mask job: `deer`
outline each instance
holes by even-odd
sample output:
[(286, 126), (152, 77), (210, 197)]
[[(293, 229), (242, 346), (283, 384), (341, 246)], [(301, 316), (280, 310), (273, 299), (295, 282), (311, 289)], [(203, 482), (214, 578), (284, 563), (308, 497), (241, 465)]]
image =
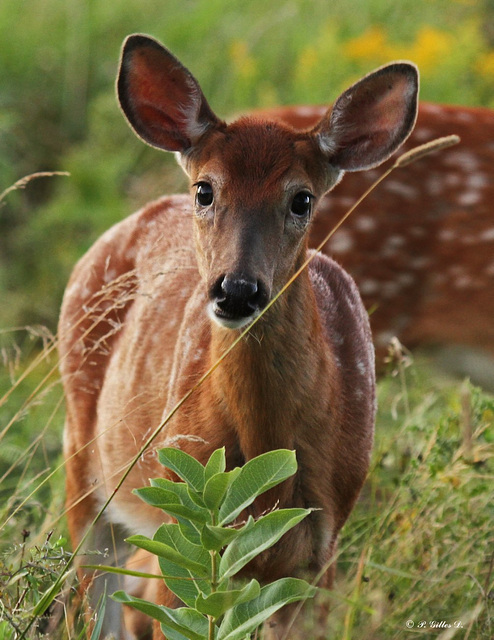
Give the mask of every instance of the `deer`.
[[(408, 137), (417, 118), (418, 70), (412, 63), (397, 61), (377, 69), (348, 88), (314, 126), (302, 131), (261, 118), (243, 117), (229, 125), (214, 114), (193, 74), (166, 48), (150, 36), (134, 34), (124, 41), (117, 83), (118, 102), (130, 126), (143, 141), (157, 149), (175, 153), (190, 182), (190, 193), (161, 197), (105, 232), (75, 266), (63, 299), (59, 327), (60, 368), (66, 401), (64, 442), (68, 526), (73, 545), (79, 544), (101, 506), (112, 496), (103, 517), (95, 523), (86, 549), (107, 549), (113, 563), (131, 563), (123, 537), (131, 531), (151, 536), (163, 521), (164, 514), (140, 501), (131, 491), (168, 472), (157, 461), (156, 451), (165, 445), (179, 447), (204, 464), (214, 450), (224, 446), (230, 470), (260, 454), (278, 448), (295, 449), (299, 466), (296, 476), (259, 497), (252, 507), (254, 516), (278, 507), (308, 507), (316, 510), (246, 568), (249, 574), (263, 582), (308, 571), (313, 575), (327, 568), (320, 585), (330, 587), (334, 571), (329, 568), (339, 533), (357, 500), (369, 467), (376, 411), (374, 351), (367, 313), (353, 279), (333, 260), (307, 248), (316, 206), (347, 172), (369, 170), (387, 160)], [(108, 601), (102, 633), (121, 638), (149, 637), (147, 623)], [(140, 450), (153, 429), (163, 421), (173, 407), (247, 328), (245, 336), (177, 411), (146, 451)], [(78, 567), (82, 589), (87, 589), (90, 608), (118, 586), (114, 574), (95, 579), (95, 572)], [(129, 587), (134, 595), (145, 593), (160, 605), (179, 606), (162, 581), (133, 580)], [(263, 637), (274, 640), (286, 637), (289, 614), (283, 609), (272, 617)], [(273, 305), (268, 305), (308, 258), (310, 262)], [(138, 459), (117, 492), (113, 488), (137, 455)], [(164, 638), (159, 626), (154, 626), (153, 639)], [(141, 567), (152, 559), (135, 556)]]
[[(491, 204), (494, 193), (492, 158), (494, 146), (494, 111), (490, 109), (420, 102), (416, 126), (400, 152), (453, 132), (460, 136), (461, 143), (448, 153), (428, 155), (408, 166), (405, 171), (396, 171), (360, 204), (356, 214), (337, 231), (322, 249), (325, 254), (340, 262), (356, 281), (365, 306), (369, 310), (379, 369), (382, 370), (390, 341), (395, 335), (408, 349), (426, 351), (449, 370), (463, 376), (488, 389), (494, 389), (494, 223)], [(374, 169), (350, 174), (320, 200), (310, 233), (309, 246), (318, 246), (351, 205), (376, 179), (378, 171)], [(253, 111), (255, 117), (282, 122), (301, 130), (314, 126), (328, 109), (321, 106), (299, 105)], [(395, 161), (393, 156), (381, 169)]]

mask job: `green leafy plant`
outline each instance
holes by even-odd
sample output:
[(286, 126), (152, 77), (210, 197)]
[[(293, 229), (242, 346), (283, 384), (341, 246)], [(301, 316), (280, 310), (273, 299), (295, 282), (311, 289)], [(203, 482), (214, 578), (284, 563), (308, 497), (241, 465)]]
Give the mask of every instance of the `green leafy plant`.
[(294, 452), (286, 450), (271, 451), (249, 461), (242, 467), (226, 472), (225, 449), (215, 450), (205, 466), (180, 449), (166, 448), (159, 452), (160, 462), (178, 476), (182, 483), (160, 478), (151, 481), (151, 486), (136, 490), (136, 494), (148, 504), (161, 509), (177, 521), (161, 525), (152, 539), (139, 535), (128, 538), (129, 542), (158, 556), (161, 571), (167, 586), (186, 606), (173, 609), (130, 596), (120, 590), (113, 595), (113, 599), (131, 606), (159, 621), (163, 631), (170, 640), (232, 640), (248, 638), (263, 622), (284, 605), (312, 597), (317, 590), (302, 579), (284, 578), (263, 586), (255, 578), (243, 584), (232, 585), (232, 581), (252, 559), (275, 544), (289, 530), (310, 514), (310, 508), (275, 509), (255, 519), (250, 515), (240, 524), (235, 521), (260, 495), (296, 473), (297, 465)]

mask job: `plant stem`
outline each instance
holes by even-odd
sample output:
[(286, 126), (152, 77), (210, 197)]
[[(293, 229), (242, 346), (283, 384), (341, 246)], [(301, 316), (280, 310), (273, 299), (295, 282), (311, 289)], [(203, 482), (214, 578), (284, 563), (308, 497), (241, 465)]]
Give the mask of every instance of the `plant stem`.
[(209, 623), (208, 634), (208, 640), (214, 640), (215, 636), (215, 620), (212, 616), (208, 616)]
[[(210, 551), (211, 559), (211, 592), (214, 593), (217, 591), (218, 583), (218, 552), (214, 549)], [(208, 634), (208, 640), (214, 640), (215, 636), (215, 625), (216, 619), (212, 616), (208, 616), (209, 623)], [(216, 513), (211, 511), (211, 517), (212, 525), (215, 526), (216, 524)]]
[[(211, 557), (211, 573), (212, 577), (211, 582), (211, 593), (216, 593), (218, 584), (217, 579), (217, 558), (218, 552), (212, 549), (210, 553)], [(208, 640), (214, 640), (215, 638), (216, 619), (211, 615), (207, 617), (209, 621), (208, 636)]]

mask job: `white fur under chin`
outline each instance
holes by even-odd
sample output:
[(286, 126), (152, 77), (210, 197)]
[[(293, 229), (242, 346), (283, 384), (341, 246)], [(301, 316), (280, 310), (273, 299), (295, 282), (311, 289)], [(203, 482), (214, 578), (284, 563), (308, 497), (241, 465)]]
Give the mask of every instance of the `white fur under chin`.
[(220, 327), (232, 330), (236, 330), (244, 328), (254, 320), (258, 314), (255, 313), (248, 317), (235, 320), (231, 320), (217, 315), (215, 311), (215, 306), (214, 302), (209, 303), (207, 308), (210, 319), (214, 321)]

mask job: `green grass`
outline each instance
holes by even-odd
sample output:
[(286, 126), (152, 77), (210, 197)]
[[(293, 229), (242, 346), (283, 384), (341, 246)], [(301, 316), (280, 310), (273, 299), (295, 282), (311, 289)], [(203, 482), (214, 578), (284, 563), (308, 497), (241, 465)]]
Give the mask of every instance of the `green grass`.
[[(379, 409), (376, 438), (370, 475), (359, 503), (344, 528), (339, 544), (337, 581), (333, 592), (328, 596), (331, 603), (330, 628), (335, 639), (381, 640), (422, 637), (486, 639), (492, 638), (492, 595), (494, 588), (493, 482), (494, 478), (494, 398), (465, 383), (458, 383), (440, 376), (425, 362), (397, 366), (398, 375), (387, 374), (379, 383)], [(0, 613), (0, 638), (13, 639), (12, 622), (22, 628), (42, 595), (67, 561), (63, 512), (63, 470), (56, 471), (61, 461), (61, 388), (51, 373), (55, 361), (46, 344), (43, 357), (23, 381), (14, 384), (39, 356), (35, 343), (28, 332), (20, 354), (11, 346), (1, 374), (4, 393), (11, 393), (2, 409), (2, 425), (8, 415), (16, 417), (0, 442), (1, 503), (0, 588), (5, 614)], [(50, 638), (78, 637), (66, 620), (50, 631)], [(296, 632), (312, 639), (311, 615), (300, 616)], [(430, 629), (430, 622), (462, 625), (461, 629)], [(28, 637), (41, 637), (34, 626)], [(51, 621), (45, 618), (39, 628), (46, 629)], [(11, 335), (11, 345), (23, 341)], [(408, 630), (405, 623), (414, 621), (414, 629)], [(428, 624), (424, 629), (418, 628), (422, 620)]]

